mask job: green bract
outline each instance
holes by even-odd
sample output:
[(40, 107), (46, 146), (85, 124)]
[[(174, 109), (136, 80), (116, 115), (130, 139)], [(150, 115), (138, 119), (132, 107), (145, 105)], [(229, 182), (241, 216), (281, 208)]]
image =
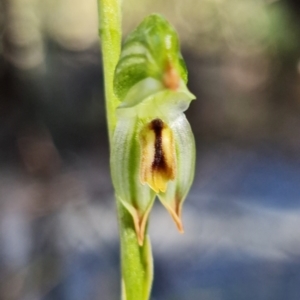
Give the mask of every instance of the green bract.
[(191, 185), (194, 175), (195, 153), (194, 139), (190, 126), (183, 113), (195, 97), (189, 91), (186, 86), (187, 76), (186, 68), (179, 49), (179, 42), (176, 32), (162, 16), (156, 15), (149, 15), (129, 36), (126, 40), (114, 75), (114, 89), (121, 102), (117, 110), (117, 124), (113, 135), (111, 160), (113, 184), (118, 198), (121, 202), (132, 215), (139, 243), (143, 243), (145, 228), (156, 194), (172, 216), (178, 228), (182, 233), (181, 212), (181, 207)]

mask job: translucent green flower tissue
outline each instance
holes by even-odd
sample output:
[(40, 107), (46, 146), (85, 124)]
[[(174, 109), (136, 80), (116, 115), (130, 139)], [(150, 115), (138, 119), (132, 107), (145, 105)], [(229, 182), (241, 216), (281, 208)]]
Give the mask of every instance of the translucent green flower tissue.
[(117, 110), (117, 122), (113, 137), (111, 159), (112, 177), (117, 197), (128, 211), (132, 215), (139, 244), (143, 244), (145, 229), (156, 195), (171, 215), (181, 233), (183, 230), (181, 216), (182, 205), (192, 183), (194, 175), (195, 155), (195, 148), (193, 135), (189, 124), (183, 112), (187, 109), (190, 103), (196, 97), (187, 90), (187, 74), (186, 67), (180, 52), (177, 34), (171, 25), (161, 15), (150, 15), (128, 36), (123, 47), (120, 58), (115, 71), (114, 82), (114, 89), (121, 102)]

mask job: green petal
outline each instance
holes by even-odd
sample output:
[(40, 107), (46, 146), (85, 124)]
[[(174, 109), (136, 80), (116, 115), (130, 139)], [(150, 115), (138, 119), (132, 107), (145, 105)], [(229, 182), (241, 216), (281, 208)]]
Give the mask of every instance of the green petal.
[(159, 193), (158, 197), (162, 203), (170, 213), (177, 226), (179, 231), (183, 233), (183, 229), (181, 217), (182, 206), (186, 196), (187, 195), (193, 181), (195, 166), (195, 144), (193, 134), (190, 126), (184, 114), (182, 114), (172, 122), (169, 125), (173, 131), (175, 143), (177, 160), (177, 175), (175, 180), (169, 182), (165, 193)]

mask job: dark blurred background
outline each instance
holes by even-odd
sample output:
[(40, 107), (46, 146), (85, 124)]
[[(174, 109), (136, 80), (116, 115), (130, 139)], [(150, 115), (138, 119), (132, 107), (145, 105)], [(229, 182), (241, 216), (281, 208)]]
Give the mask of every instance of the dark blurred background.
[[(300, 2), (296, 0), (164, 0), (123, 0), (123, 26), (125, 35), (148, 14), (155, 12), (165, 15), (178, 31), (189, 72), (189, 88), (197, 96), (187, 113), (195, 134), (197, 145), (197, 161), (195, 182), (185, 204), (183, 214), (185, 234), (179, 235), (166, 211), (157, 202), (151, 215), (150, 229), (155, 261), (155, 277), (152, 300), (300, 300), (300, 44)], [(0, 294), (0, 300), (119, 300), (119, 243), (113, 191), (110, 181), (103, 93), (103, 78), (97, 33), (97, 0), (1, 0), (0, 5)]]

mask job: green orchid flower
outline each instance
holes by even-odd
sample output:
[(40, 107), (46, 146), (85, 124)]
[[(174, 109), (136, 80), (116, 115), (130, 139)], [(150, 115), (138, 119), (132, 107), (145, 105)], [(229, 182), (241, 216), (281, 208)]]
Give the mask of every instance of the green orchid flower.
[(115, 71), (114, 82), (114, 90), (121, 102), (117, 110), (117, 122), (113, 137), (111, 153), (112, 178), (117, 197), (132, 216), (139, 244), (143, 244), (147, 221), (156, 196), (170, 213), (180, 232), (183, 232), (181, 217), (182, 205), (193, 181), (195, 161), (195, 146), (193, 134), (184, 112), (195, 97), (187, 88), (187, 71), (179, 47), (179, 43), (176, 31), (172, 27), (161, 15), (149, 15), (128, 37), (123, 47), (120, 58)]

